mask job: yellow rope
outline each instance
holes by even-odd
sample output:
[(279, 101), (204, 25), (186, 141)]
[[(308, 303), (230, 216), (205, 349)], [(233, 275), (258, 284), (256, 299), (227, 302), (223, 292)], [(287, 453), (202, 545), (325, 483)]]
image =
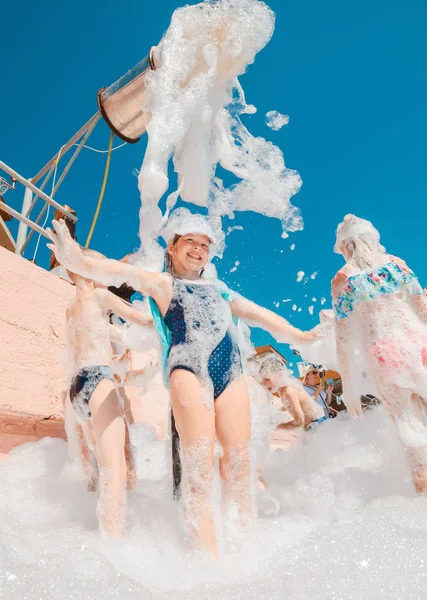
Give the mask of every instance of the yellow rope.
[(103, 181), (96, 209), (94, 216), (88, 236), (85, 244), (85, 248), (88, 248), (96, 225), (102, 203), (105, 191), (108, 178), (111, 156), (112, 149), (114, 137), (114, 133), (112, 130), (110, 137), (110, 139), (105, 168)]

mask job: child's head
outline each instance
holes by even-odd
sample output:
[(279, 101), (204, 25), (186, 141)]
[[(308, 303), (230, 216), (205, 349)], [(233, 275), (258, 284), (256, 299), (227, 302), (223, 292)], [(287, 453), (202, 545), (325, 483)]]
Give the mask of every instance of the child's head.
[[(86, 248), (81, 247), (81, 251), (84, 256), (90, 257), (98, 259), (106, 259), (105, 255), (102, 254), (94, 250)], [(87, 279), (77, 274), (67, 270), (67, 273), (71, 280), (74, 284), (78, 284), (79, 282), (88, 281)]]
[(259, 381), (263, 387), (272, 393), (276, 393), (284, 384), (285, 378), (286, 380), (287, 369), (283, 361), (278, 357), (273, 356), (265, 359), (262, 363), (259, 370)]
[(166, 267), (168, 271), (181, 276), (187, 276), (191, 274), (201, 275), (209, 260), (217, 250), (217, 240), (209, 220), (201, 214), (194, 214), (184, 208), (179, 208), (172, 213), (161, 234), (167, 243), (166, 258)]
[(209, 259), (209, 252), (211, 244), (211, 240), (207, 235), (189, 233), (184, 235), (175, 234), (173, 240), (168, 245), (166, 253), (166, 267), (168, 271), (179, 275), (183, 275), (189, 272), (201, 275)]

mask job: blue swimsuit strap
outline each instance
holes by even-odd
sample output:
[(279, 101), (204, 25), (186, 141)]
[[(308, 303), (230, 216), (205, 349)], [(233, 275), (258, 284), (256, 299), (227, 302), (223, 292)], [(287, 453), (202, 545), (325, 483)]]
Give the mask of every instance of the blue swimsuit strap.
[[(160, 339), (162, 352), (163, 364), (163, 376), (166, 387), (169, 388), (169, 381), (166, 376), (167, 370), (167, 363), (171, 346), (172, 334), (170, 330), (167, 326), (163, 318), (155, 301), (152, 297), (148, 297), (150, 307), (155, 327)], [(224, 283), (217, 279), (216, 285), (223, 299), (231, 303), (239, 297), (239, 294), (229, 289)], [(233, 316), (233, 321), (237, 324), (238, 320), (237, 318)]]

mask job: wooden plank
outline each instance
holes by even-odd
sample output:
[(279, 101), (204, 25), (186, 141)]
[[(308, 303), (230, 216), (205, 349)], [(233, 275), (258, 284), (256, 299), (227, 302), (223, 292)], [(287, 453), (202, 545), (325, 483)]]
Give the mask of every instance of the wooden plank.
[(66, 439), (64, 420), (55, 418), (47, 419), (43, 417), (31, 416), (23, 414), (5, 413), (0, 413), (0, 434), (4, 434), (26, 435), (44, 437), (52, 437)]
[(15, 252), (15, 242), (11, 234), (2, 217), (0, 215), (0, 246), (3, 247), (12, 252)]

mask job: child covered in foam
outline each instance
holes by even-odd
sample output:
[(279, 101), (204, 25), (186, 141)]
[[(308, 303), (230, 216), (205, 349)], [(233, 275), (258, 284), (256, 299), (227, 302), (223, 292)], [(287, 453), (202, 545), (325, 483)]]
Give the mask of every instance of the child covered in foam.
[(370, 222), (348, 214), (337, 228), (335, 251), (343, 256), (346, 262), (332, 281), (332, 294), (336, 325), (337, 352), (347, 408), (355, 416), (361, 416), (361, 395), (369, 393), (381, 399), (392, 415), (412, 466), (415, 485), (418, 491), (427, 491), (427, 300), (416, 276), (402, 259), (387, 254), (380, 242), (380, 234)]
[(166, 237), (168, 244), (166, 253), (168, 272), (162, 273), (148, 271), (138, 266), (84, 256), (63, 222), (53, 222), (56, 233), (49, 231), (53, 244), (49, 246), (55, 253), (62, 264), (85, 277), (98, 280), (107, 285), (121, 285), (124, 281), (134, 289), (149, 297), (155, 324), (164, 348), (165, 383), (170, 387), (171, 403), (180, 440), (183, 469), (183, 502), (190, 537), (194, 545), (203, 547), (213, 555), (217, 556), (217, 543), (213, 517), (214, 445), (217, 436), (223, 451), (220, 461), (220, 470), (225, 510), (240, 526), (250, 522), (253, 512), (250, 484), (250, 406), (241, 364), (237, 330), (233, 317), (242, 318), (253, 325), (264, 329), (285, 343), (302, 343), (313, 339), (313, 333), (300, 331), (280, 316), (236, 294), (216, 279), (203, 278), (204, 271), (215, 252), (216, 238), (208, 220), (201, 215), (192, 215), (188, 210), (180, 209), (171, 216)]
[(273, 393), (278, 393), (282, 401), (284, 409), (290, 411), (294, 420), (284, 426), (303, 427), (307, 427), (314, 423), (321, 423), (327, 420), (322, 409), (304, 389), (300, 381), (294, 377), (280, 358), (275, 356), (265, 358), (261, 364), (259, 370), (259, 379), (264, 388)]
[[(73, 272), (69, 271), (69, 276), (76, 287), (76, 296), (67, 311), (67, 326), (71, 376), (70, 391), (70, 399), (79, 428), (84, 464), (88, 464), (90, 452), (96, 461), (96, 468), (99, 473), (99, 497), (97, 507), (97, 514), (101, 532), (114, 536), (121, 535), (124, 528), (125, 494), (127, 475), (125, 449), (127, 433), (125, 421), (116, 387), (113, 368), (113, 354), (110, 337), (111, 329), (108, 316), (111, 312), (124, 319), (142, 325), (146, 325), (146, 317), (122, 301), (103, 286)], [(81, 249), (83, 255), (103, 259), (103, 255), (93, 251)], [(92, 473), (92, 486), (94, 477)]]

